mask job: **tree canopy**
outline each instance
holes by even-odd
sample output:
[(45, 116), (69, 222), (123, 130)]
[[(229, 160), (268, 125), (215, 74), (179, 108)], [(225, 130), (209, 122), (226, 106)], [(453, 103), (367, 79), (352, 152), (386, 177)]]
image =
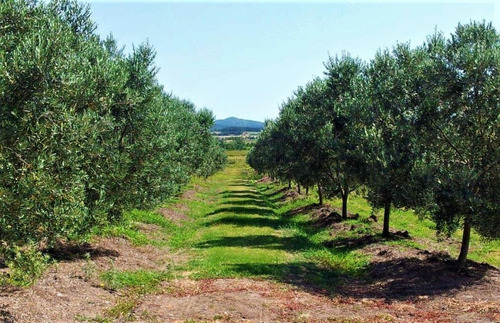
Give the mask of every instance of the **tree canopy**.
[(471, 227), (487, 238), (499, 238), (500, 210), (500, 141), (498, 132), (500, 128), (500, 34), (487, 22), (472, 22), (465, 25), (459, 25), (449, 39), (438, 33), (430, 36), (426, 42), (415, 49), (408, 44), (397, 44), (392, 49), (380, 50), (368, 64), (347, 55), (331, 58), (325, 63), (325, 76), (314, 80), (298, 90), (283, 105), (278, 119), (269, 122), (248, 156), (248, 163), (258, 171), (268, 173), (277, 178), (310, 184), (318, 181), (327, 193), (340, 196), (343, 201), (343, 216), (347, 214), (347, 197), (351, 191), (362, 185), (367, 189), (366, 197), (375, 209), (384, 208), (383, 236), (389, 236), (390, 206), (416, 209), (424, 216), (430, 216), (435, 222), (438, 233), (450, 234), (462, 225), (463, 235), (459, 264), (463, 264), (467, 256)]
[(177, 193), (192, 175), (208, 176), (224, 166), (225, 156), (218, 143), (209, 133), (215, 119), (209, 110), (196, 110), (194, 105), (166, 93), (156, 80), (155, 50), (147, 43), (134, 47), (128, 55), (117, 49), (117, 42), (110, 37), (102, 39), (96, 34), (89, 8), (74, 1), (54, 1), (48, 2), (7, 0), (0, 2), (0, 245), (6, 256), (12, 246), (28, 244), (52, 245), (60, 239), (76, 239), (89, 233), (91, 228), (119, 220), (124, 209), (151, 207), (163, 199)]

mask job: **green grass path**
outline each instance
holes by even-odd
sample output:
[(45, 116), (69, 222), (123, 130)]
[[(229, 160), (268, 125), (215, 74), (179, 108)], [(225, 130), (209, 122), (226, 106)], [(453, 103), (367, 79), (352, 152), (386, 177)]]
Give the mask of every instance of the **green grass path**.
[(300, 217), (287, 216), (287, 212), (295, 208), (313, 203), (313, 200), (302, 199), (294, 203), (279, 203), (280, 193), (263, 185), (257, 186), (251, 177), (252, 172), (244, 162), (244, 155), (233, 155), (226, 170), (216, 175), (200, 185), (209, 187), (208, 191), (198, 195), (199, 200), (192, 201), (190, 207), (196, 221), (192, 237), (186, 241), (192, 252), (192, 259), (186, 267), (181, 268), (188, 272), (191, 278), (258, 277), (301, 284), (306, 282), (322, 288), (333, 287), (341, 277), (358, 273), (366, 263), (366, 257), (354, 251), (333, 252), (322, 245), (308, 229), (309, 225), (302, 222)]

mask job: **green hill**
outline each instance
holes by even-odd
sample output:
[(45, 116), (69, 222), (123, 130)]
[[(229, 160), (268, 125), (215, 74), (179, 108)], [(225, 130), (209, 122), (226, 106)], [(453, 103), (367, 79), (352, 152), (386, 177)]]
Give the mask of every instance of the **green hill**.
[(261, 131), (264, 127), (264, 123), (263, 122), (248, 120), (241, 119), (234, 117), (229, 118), (215, 121), (215, 125), (212, 127), (212, 131), (225, 132), (230, 132), (233, 134), (244, 132), (257, 132)]

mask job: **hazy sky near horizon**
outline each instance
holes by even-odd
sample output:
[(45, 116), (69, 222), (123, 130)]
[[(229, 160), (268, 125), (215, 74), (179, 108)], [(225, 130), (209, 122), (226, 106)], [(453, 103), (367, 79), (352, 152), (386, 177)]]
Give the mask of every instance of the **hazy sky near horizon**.
[(191, 101), (199, 107), (207, 107), (213, 111), (218, 120), (232, 116), (259, 121), (278, 117), (280, 104), (299, 86), (304, 85), (314, 77), (323, 75), (324, 68), (323, 63), (331, 56), (339, 55), (344, 51), (367, 61), (373, 57), (378, 49), (391, 47), (398, 42), (410, 42), (414, 47), (422, 44), (428, 36), (438, 30), (449, 36), (454, 30), (458, 23), (467, 23), (472, 20), (491, 21), (498, 31), (500, 27), (500, 1), (477, 1), (455, 2), (443, 0), (440, 4), (427, 1), (400, 2), (388, 1), (378, 3), (358, 1), (354, 2), (322, 1), (314, 2), (212, 1), (181, 2), (167, 1), (90, 1), (93, 19), (98, 25), (97, 32), (103, 37), (112, 34), (127, 53), (135, 45), (148, 41), (156, 51), (156, 65), (159, 69), (158, 80), (164, 87), (165, 91)]

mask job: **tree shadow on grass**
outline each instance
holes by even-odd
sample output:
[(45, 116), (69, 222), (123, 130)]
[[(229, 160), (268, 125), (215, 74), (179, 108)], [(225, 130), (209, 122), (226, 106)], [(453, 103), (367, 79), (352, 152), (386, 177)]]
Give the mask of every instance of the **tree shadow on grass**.
[(217, 225), (232, 225), (244, 227), (244, 226), (263, 227), (269, 227), (274, 229), (278, 229), (286, 224), (287, 222), (280, 219), (276, 219), (259, 217), (259, 218), (244, 216), (230, 216), (226, 217), (211, 221), (205, 223), (206, 226)]
[(222, 193), (223, 198), (239, 198), (258, 199), (262, 199), (262, 195), (260, 193), (251, 191), (241, 191), (227, 190), (223, 192)]
[(241, 186), (254, 188), (255, 186), (252, 184), (245, 182), (234, 182), (232, 183), (227, 186), (236, 187), (241, 187)]
[(231, 199), (255, 199), (260, 200), (262, 199), (261, 196), (247, 193), (244, 193), (240, 194), (228, 194), (224, 196), (224, 198)]
[(256, 206), (264, 208), (274, 208), (274, 206), (268, 202), (253, 198), (247, 198), (243, 200), (232, 201), (232, 200), (221, 203), (221, 205), (230, 205), (249, 206)]
[(250, 214), (266, 216), (272, 215), (276, 215), (275, 211), (268, 209), (253, 207), (244, 207), (237, 206), (233, 207), (225, 207), (219, 208), (207, 215), (209, 216), (224, 213), (228, 213), (240, 215), (246, 215)]
[(284, 250), (292, 252), (317, 248), (318, 246), (310, 242), (308, 238), (303, 236), (285, 237), (279, 237), (272, 235), (247, 235), (249, 236), (227, 237), (207, 241), (196, 244), (196, 247), (201, 248), (228, 247), (243, 247), (261, 249), (280, 250)]

